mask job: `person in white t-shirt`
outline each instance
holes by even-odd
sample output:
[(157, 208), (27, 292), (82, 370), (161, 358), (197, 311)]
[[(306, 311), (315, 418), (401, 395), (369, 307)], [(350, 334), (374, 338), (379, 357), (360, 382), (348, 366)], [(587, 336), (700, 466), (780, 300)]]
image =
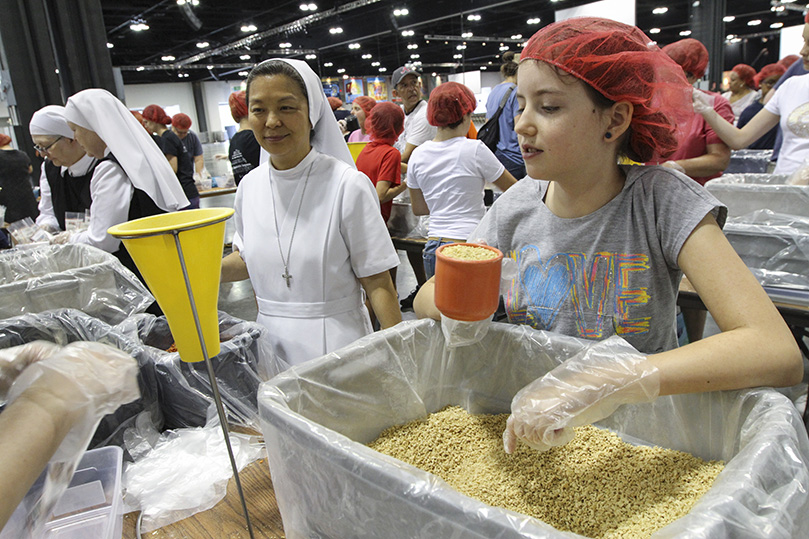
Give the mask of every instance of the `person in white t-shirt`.
[(504, 191), (517, 182), (482, 141), (467, 138), (472, 113), (476, 106), (475, 96), (469, 88), (456, 82), (448, 82), (439, 86), (432, 92), (427, 109), (427, 118), (430, 124), (437, 127), (437, 133), (434, 139), (423, 144), (415, 149), (411, 157), (407, 175), (407, 182), (413, 211), (417, 215), (430, 215), (429, 236), (423, 253), (424, 267), (427, 278), (433, 277), (435, 270), (435, 250), (446, 243), (463, 242), (476, 227), (485, 214), (483, 194), (485, 184), (489, 182)]

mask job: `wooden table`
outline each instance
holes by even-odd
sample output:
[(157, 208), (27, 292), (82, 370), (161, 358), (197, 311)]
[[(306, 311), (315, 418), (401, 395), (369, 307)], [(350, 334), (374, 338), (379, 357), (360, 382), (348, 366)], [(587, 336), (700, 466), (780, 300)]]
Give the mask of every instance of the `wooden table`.
[(234, 187), (220, 187), (199, 191), (200, 198), (214, 197), (217, 196), (234, 193), (235, 193), (237, 189), (234, 185)]
[[(231, 538), (247, 539), (248, 535), (241, 504), (235, 485), (235, 481), (232, 477), (228, 485), (226, 497), (212, 508), (183, 520), (148, 533), (144, 533), (142, 537), (152, 539), (216, 539)], [(240, 477), (255, 538), (269, 539), (285, 538), (281, 517), (278, 509), (266, 458), (261, 458), (244, 468), (240, 473)], [(124, 515), (123, 539), (139, 539), (136, 534), (136, 523), (140, 512), (134, 512)]]

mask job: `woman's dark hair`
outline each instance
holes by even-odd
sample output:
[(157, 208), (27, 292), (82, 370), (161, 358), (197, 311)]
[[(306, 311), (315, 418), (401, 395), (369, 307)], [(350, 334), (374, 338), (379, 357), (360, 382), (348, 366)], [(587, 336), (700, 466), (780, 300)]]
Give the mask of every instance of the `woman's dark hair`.
[(504, 78), (512, 77), (516, 77), (519, 65), (515, 60), (515, 53), (512, 51), (508, 51), (503, 54), (502, 59), (502, 63), (500, 67), (500, 72)]
[(305, 83), (297, 70), (292, 67), (289, 63), (279, 60), (269, 60), (261, 63), (254, 67), (250, 72), (247, 78), (246, 85), (246, 101), (249, 107), (249, 96), (251, 83), (257, 78), (263, 76), (285, 75), (294, 81), (299, 87), (304, 97), (308, 100), (308, 94)]

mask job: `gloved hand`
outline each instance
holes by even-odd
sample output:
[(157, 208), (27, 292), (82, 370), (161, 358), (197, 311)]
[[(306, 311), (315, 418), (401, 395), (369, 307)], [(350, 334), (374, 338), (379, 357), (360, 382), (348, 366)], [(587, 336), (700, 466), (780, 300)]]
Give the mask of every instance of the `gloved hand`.
[(0, 350), (0, 405), (5, 403), (8, 391), (16, 379), (23, 370), (31, 364), (51, 356), (60, 350), (59, 345), (45, 341), (35, 341), (27, 344), (8, 348)]
[(49, 240), (50, 244), (67, 244), (73, 232), (65, 231), (59, 233), (54, 236)]
[(702, 115), (714, 110), (715, 96), (709, 94), (694, 88), (692, 91), (692, 105), (695, 112)]
[(25, 392), (27, 398), (34, 400), (48, 410), (59, 412), (59, 416), (64, 416), (73, 426), (51, 461), (67, 461), (86, 448), (99, 422), (103, 416), (114, 411), (121, 405), (137, 399), (140, 394), (137, 378), (138, 366), (134, 359), (118, 349), (96, 342), (74, 342), (66, 346), (50, 357), (32, 364), (19, 375), (10, 390), (9, 400), (13, 401)]
[(518, 439), (535, 449), (545, 451), (552, 447), (567, 444), (574, 436), (573, 427), (589, 424), (610, 416), (621, 404), (653, 401), (659, 394), (659, 370), (643, 356), (617, 353), (609, 342), (619, 337), (613, 337), (592, 345), (519, 391), (512, 400), (511, 411), (503, 436), (505, 452), (510, 454), (515, 450)]
[(684, 174), (686, 173), (684, 167), (683, 167), (675, 161), (667, 161), (661, 164), (661, 166), (662, 166), (676, 170)]

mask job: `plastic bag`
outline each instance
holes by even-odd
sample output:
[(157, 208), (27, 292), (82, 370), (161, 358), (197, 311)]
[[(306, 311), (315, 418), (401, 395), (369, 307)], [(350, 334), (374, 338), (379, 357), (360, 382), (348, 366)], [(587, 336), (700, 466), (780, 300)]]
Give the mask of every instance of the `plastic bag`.
[[(126, 431), (127, 448), (135, 461), (125, 463), (123, 474), (125, 512), (139, 510), (143, 511), (142, 532), (148, 532), (181, 520), (212, 507), (225, 497), (228, 481), (233, 475), (223, 435), (216, 413), (211, 409), (211, 418), (204, 427), (165, 431), (161, 436), (148, 422)], [(263, 455), (263, 447), (255, 437), (231, 433), (230, 440), (237, 466), (239, 470)]]

